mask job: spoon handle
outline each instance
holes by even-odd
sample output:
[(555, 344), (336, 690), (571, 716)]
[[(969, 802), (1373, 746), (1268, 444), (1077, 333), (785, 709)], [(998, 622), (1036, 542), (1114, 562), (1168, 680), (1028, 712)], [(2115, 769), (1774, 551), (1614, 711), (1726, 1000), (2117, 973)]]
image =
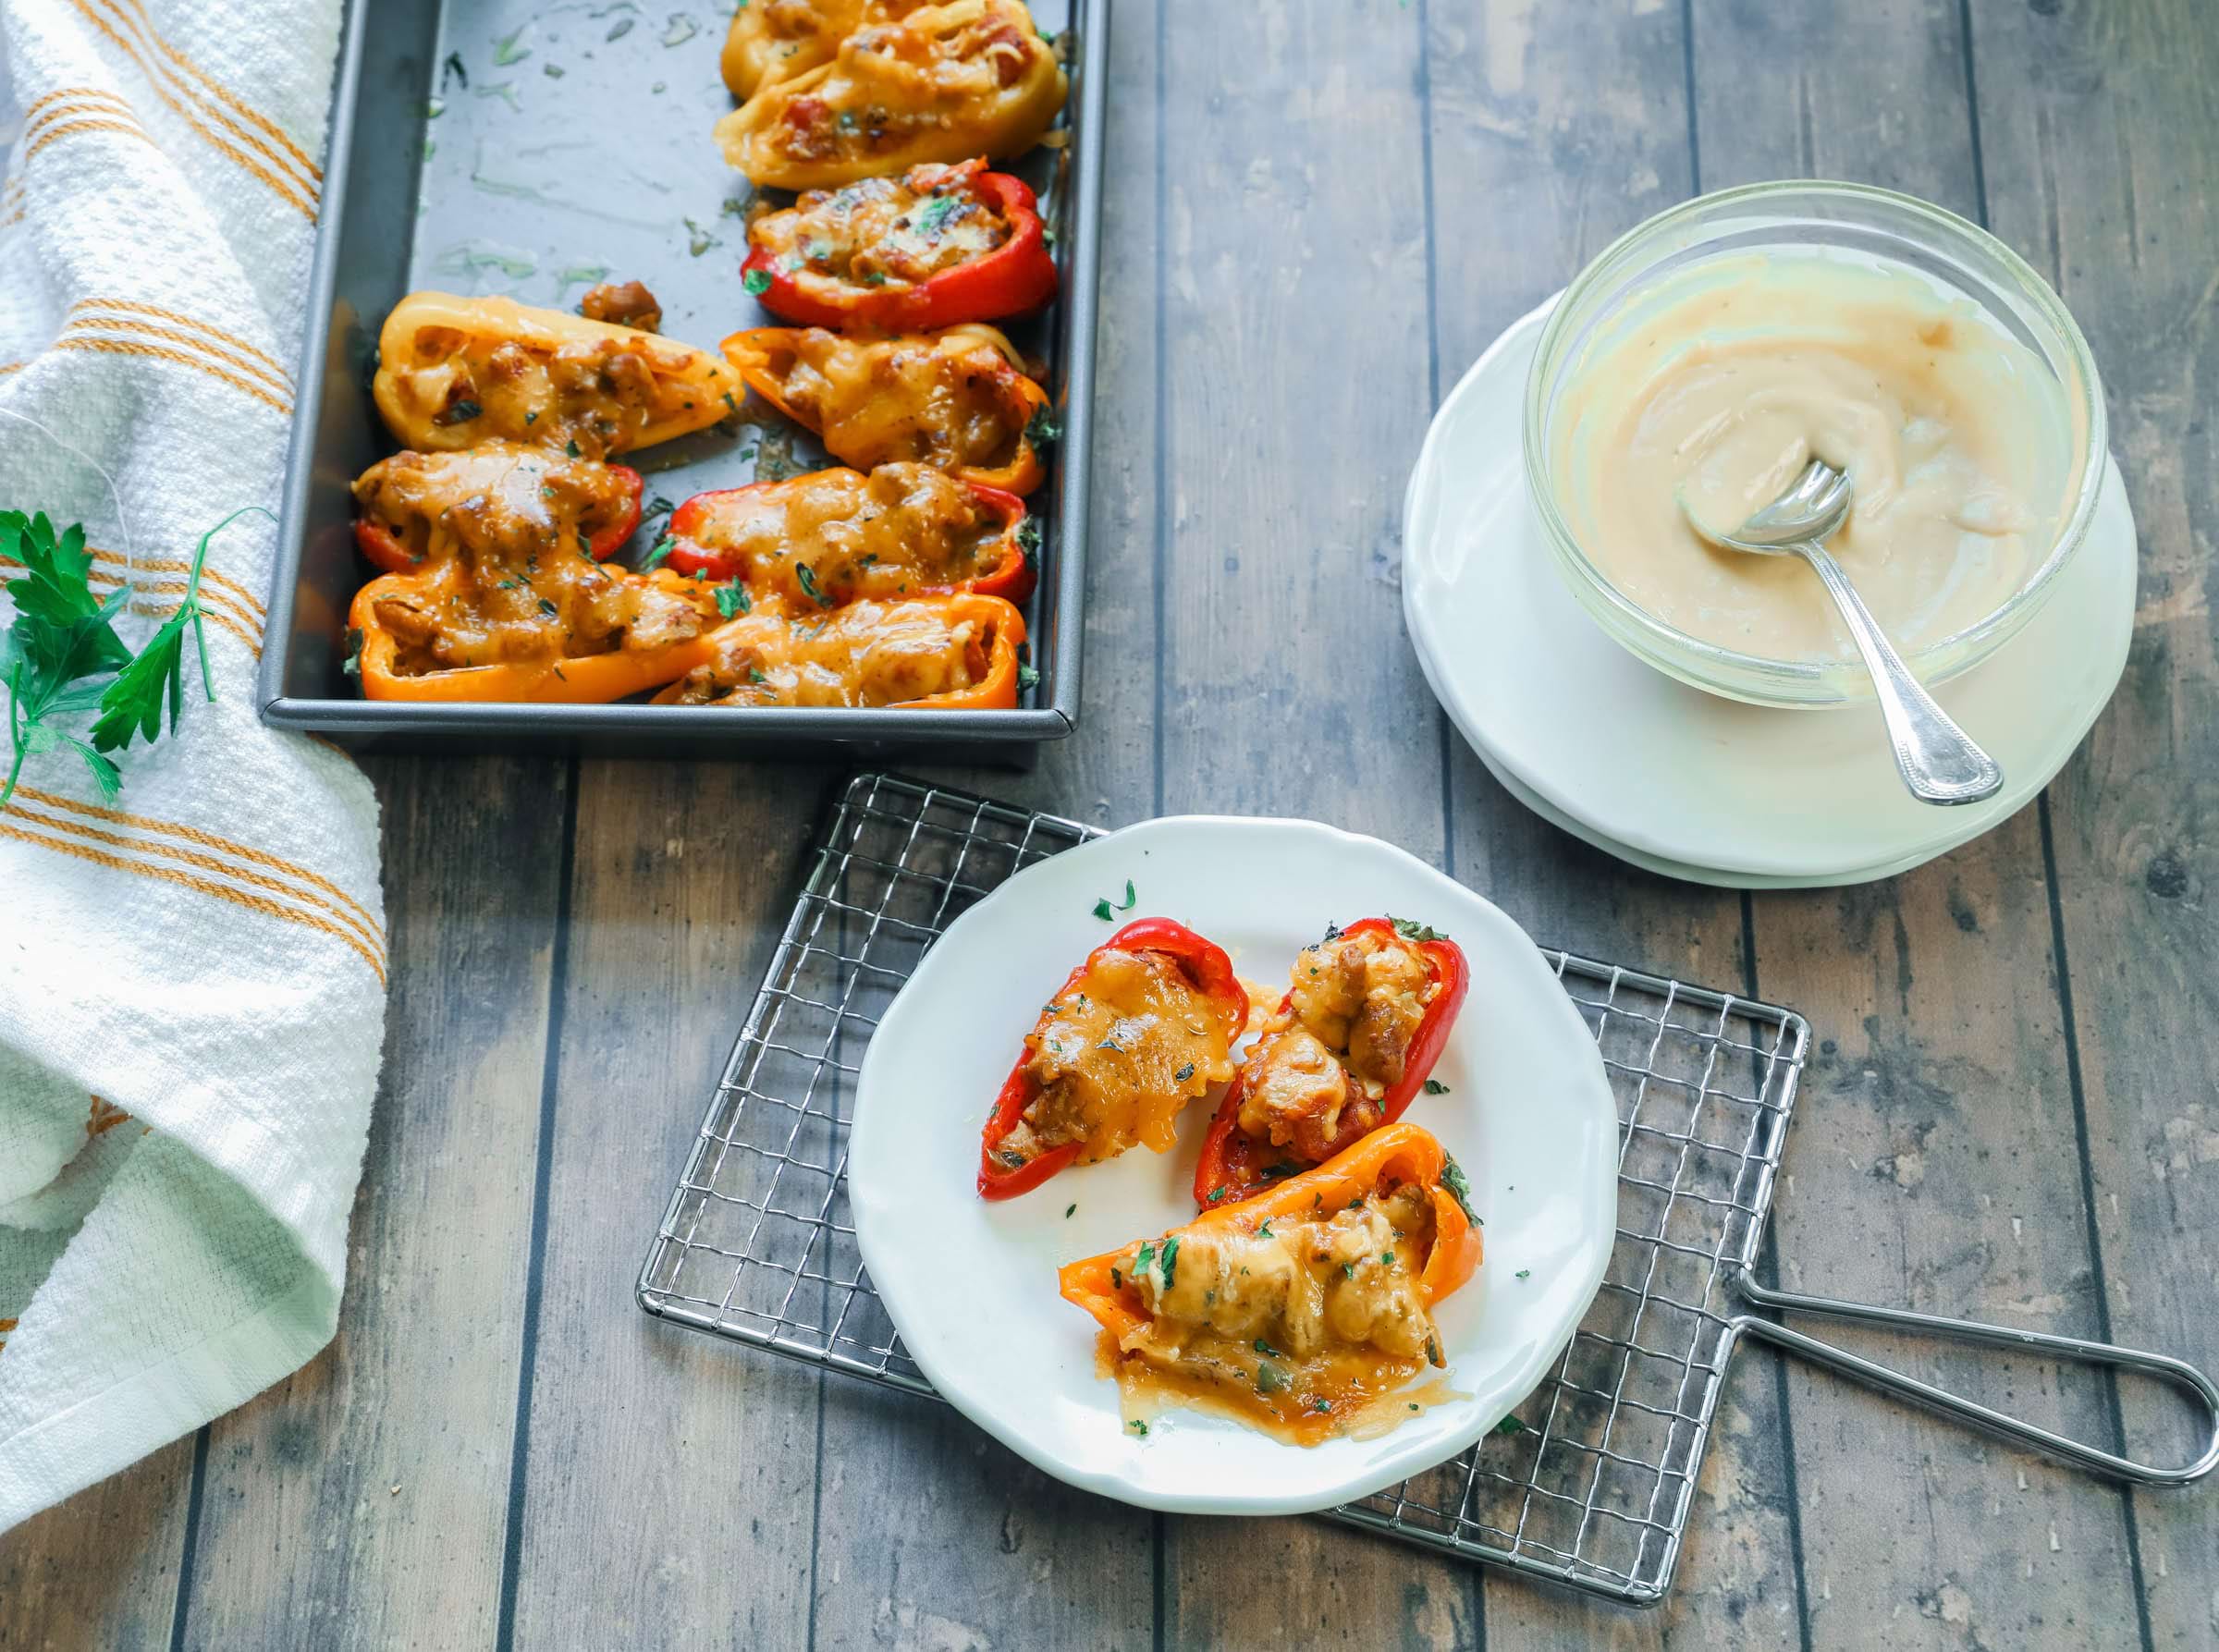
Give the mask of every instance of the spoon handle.
[(1834, 600), (1871, 674), (1899, 772), (1908, 790), (1920, 801), (1936, 805), (1966, 804), (1988, 799), (2003, 787), (2002, 767), (1949, 717), (1910, 672), (1834, 558), (1818, 543), (1807, 543), (1794, 547), (1812, 567)]

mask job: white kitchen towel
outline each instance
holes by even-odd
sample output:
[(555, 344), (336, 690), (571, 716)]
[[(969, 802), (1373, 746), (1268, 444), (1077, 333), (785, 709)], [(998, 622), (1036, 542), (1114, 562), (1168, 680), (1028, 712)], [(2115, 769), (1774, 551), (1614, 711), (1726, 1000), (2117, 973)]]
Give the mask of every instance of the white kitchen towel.
[[(0, 829), (0, 1530), (188, 1432), (300, 1366), (333, 1335), (382, 1035), (386, 963), (374, 796), (361, 773), (336, 749), (261, 728), (253, 704), (276, 531), (260, 515), (242, 517), (212, 543), (202, 589), (217, 699), (202, 699), (189, 643), (187, 705), (177, 734), (124, 754), (122, 795), (107, 806), (67, 750), (33, 757)], [(13, 131), (0, 184), (0, 505), (86, 525), (98, 592), (135, 588), (120, 630), (135, 648), (178, 604), (198, 537), (240, 507), (278, 501), (340, 17), (339, 0), (0, 0)]]

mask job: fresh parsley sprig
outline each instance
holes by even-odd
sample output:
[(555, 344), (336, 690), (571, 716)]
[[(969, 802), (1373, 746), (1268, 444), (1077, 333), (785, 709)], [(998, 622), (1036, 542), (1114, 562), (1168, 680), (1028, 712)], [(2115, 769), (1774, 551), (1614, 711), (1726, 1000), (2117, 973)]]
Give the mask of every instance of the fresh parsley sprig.
[[(10, 802), (27, 759), (66, 746), (81, 756), (104, 801), (113, 801), (121, 788), (120, 769), (108, 753), (127, 749), (134, 738), (158, 739), (166, 703), (173, 734), (182, 709), (185, 631), (191, 628), (205, 697), (215, 698), (198, 593), (210, 541), (240, 516), (263, 508), (247, 506), (202, 535), (192, 559), (183, 600), (136, 656), (116, 633), (112, 622), (133, 594), (128, 582), (103, 598), (93, 596), (90, 581), (92, 561), (81, 523), (57, 533), (44, 513), (0, 512), (0, 554), (24, 566), (24, 574), (6, 584), (17, 614), (0, 641), (0, 679), (8, 685), (12, 763), (0, 792), (0, 809)], [(97, 710), (88, 740), (56, 725), (63, 716)]]

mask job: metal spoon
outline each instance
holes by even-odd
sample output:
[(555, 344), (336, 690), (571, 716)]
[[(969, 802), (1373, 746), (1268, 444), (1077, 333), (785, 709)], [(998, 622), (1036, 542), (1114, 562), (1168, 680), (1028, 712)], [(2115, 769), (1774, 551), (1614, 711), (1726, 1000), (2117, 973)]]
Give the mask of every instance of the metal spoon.
[(1917, 681), (1823, 543), (1848, 518), (1853, 489), (1845, 472), (1815, 458), (1782, 496), (1729, 533), (1703, 522), (1681, 502), (1690, 525), (1707, 540), (1728, 548), (1766, 556), (1798, 555), (1810, 565), (1835, 603), (1871, 675), (1900, 775), (1912, 796), (1931, 804), (1954, 805), (1983, 801), (2000, 790), (2004, 777), (2000, 765), (1960, 728)]

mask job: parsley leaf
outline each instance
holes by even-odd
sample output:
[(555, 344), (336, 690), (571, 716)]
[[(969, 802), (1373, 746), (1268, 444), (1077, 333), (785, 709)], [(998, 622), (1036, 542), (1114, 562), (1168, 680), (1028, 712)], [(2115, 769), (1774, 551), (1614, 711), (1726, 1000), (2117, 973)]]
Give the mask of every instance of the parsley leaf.
[(1044, 403), (1034, 411), (1024, 431), (1024, 440), (1036, 448), (1047, 447), (1060, 440), (1062, 433), (1060, 424), (1054, 416), (1049, 406)]
[(759, 296), (769, 289), (773, 278), (767, 270), (758, 266), (745, 271), (742, 275), (742, 287), (752, 296)]
[(812, 567), (805, 563), (796, 563), (795, 569), (797, 581), (804, 593), (821, 606), (829, 607), (834, 606), (834, 598), (823, 592), (819, 586)]
[(1427, 1078), (1423, 1083), (1424, 1093), (1430, 1095), (1444, 1095), (1450, 1093), (1450, 1087), (1437, 1080)]
[(642, 572), (649, 571), (660, 566), (677, 546), (678, 541), (667, 535), (656, 542), (642, 560), (639, 566)]
[(726, 619), (749, 612), (752, 607), (752, 599), (747, 590), (737, 579), (715, 589), (714, 595), (719, 614)]
[(1528, 1431), (1526, 1425), (1514, 1415), (1507, 1415), (1501, 1420), (1490, 1432), (1494, 1435), (1502, 1437), (1513, 1437)]
[(1108, 898), (1098, 899), (1093, 909), (1094, 915), (1105, 922), (1114, 921), (1114, 914), (1131, 911), (1136, 903), (1135, 887), (1129, 878), (1125, 887), (1125, 899), (1122, 905), (1113, 906)]
[(1388, 921), (1399, 936), (1411, 942), (1419, 943), (1447, 939), (1446, 935), (1414, 921), (1390, 916)]
[(1467, 1175), (1452, 1156), (1445, 1160), (1440, 1180), (1441, 1185), (1454, 1198), (1467, 1218), (1477, 1223), (1478, 1219), (1473, 1205), (1471, 1189)]

